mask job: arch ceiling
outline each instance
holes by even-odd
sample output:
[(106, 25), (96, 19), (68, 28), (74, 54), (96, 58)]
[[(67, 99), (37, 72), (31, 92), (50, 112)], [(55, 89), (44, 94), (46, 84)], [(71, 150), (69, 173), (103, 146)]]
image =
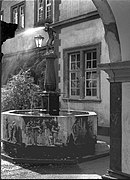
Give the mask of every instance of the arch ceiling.
[(105, 33), (105, 38), (108, 45), (109, 51), (110, 60), (111, 62), (128, 61), (130, 60), (130, 1), (128, 0), (92, 0), (96, 7), (99, 13), (104, 25)]

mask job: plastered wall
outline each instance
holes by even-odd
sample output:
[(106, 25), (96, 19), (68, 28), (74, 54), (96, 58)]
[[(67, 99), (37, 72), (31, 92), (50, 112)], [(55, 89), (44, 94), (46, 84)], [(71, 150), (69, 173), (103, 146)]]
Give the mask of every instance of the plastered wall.
[[(59, 47), (59, 51), (61, 54), (61, 58), (59, 58), (60, 69), (59, 74), (60, 79), (59, 88), (60, 88), (62, 93), (63, 93), (63, 83), (64, 83), (63, 79), (63, 75), (64, 71), (63, 64), (64, 59), (63, 58), (63, 50), (67, 48), (72, 48), (80, 46), (96, 44), (97, 43), (101, 43), (101, 52), (100, 61), (101, 63), (105, 63), (109, 62), (108, 48), (104, 38), (104, 30), (103, 25), (101, 19), (96, 19), (94, 20), (88, 21), (67, 27), (62, 29), (60, 34), (59, 37), (61, 41), (61, 46)], [(98, 125), (108, 127), (109, 125), (109, 113), (110, 115), (109, 108), (109, 102), (110, 98), (109, 91), (109, 83), (107, 79), (107, 74), (101, 70), (100, 74), (101, 80), (101, 102), (85, 101), (79, 102), (81, 101), (76, 101), (70, 102), (70, 108), (74, 109), (95, 111), (98, 115)], [(63, 100), (63, 96), (61, 94), (61, 107), (63, 108), (67, 108), (69, 103)]]
[(91, 0), (61, 0), (60, 9), (60, 15), (59, 19), (60, 21), (71, 18), (77, 16), (84, 14), (89, 13), (96, 10), (95, 6), (94, 5)]

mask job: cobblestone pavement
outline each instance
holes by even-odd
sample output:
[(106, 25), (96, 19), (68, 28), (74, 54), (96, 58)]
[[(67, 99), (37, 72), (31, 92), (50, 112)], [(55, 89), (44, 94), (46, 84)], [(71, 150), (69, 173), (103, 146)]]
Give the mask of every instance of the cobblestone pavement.
[(42, 165), (36, 166), (32, 165), (32, 166), (27, 165), (21, 166), (23, 165), (16, 165), (4, 160), (1, 160), (1, 179), (101, 179), (101, 175), (105, 174), (107, 170), (109, 167), (109, 156), (105, 157), (103, 157), (95, 160), (84, 162), (74, 165)]

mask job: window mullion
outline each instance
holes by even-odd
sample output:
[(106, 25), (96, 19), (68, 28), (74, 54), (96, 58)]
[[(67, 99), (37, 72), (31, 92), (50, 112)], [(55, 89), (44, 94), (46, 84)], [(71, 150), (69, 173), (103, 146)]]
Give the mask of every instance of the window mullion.
[(81, 73), (80, 84), (80, 98), (83, 99), (85, 94), (84, 89), (85, 89), (84, 86), (85, 86), (84, 79), (85, 79), (84, 76), (84, 66), (85, 68), (84, 63), (84, 56), (83, 51), (80, 50), (80, 62), (81, 66), (80, 69)]

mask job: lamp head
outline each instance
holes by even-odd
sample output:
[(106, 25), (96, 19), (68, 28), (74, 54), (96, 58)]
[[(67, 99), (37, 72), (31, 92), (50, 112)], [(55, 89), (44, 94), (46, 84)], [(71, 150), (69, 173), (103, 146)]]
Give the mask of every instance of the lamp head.
[(36, 47), (42, 47), (42, 45), (44, 38), (43, 36), (39, 35), (40, 36), (35, 36), (35, 39)]

